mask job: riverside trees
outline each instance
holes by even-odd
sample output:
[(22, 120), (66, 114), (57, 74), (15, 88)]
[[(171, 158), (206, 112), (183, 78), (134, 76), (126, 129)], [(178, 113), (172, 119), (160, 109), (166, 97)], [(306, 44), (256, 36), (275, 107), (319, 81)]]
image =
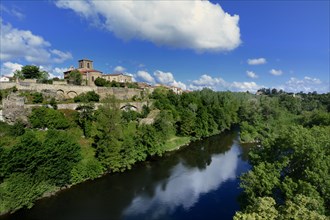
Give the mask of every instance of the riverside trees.
[[(301, 210), (308, 216), (325, 215), (329, 202), (329, 137), (329, 118), (330, 94), (303, 94), (293, 98), (284, 97), (290, 95), (283, 92), (270, 95), (258, 96), (246, 93), (216, 92), (206, 89), (178, 95), (164, 89), (157, 89), (150, 97), (153, 101), (153, 106), (145, 107), (142, 113), (120, 110), (118, 102), (112, 96), (104, 100), (97, 111), (89, 101), (96, 101), (94, 94), (85, 95), (80, 98), (81, 106), (76, 110), (56, 110), (43, 107), (32, 110), (28, 127), (24, 128), (20, 125), (20, 132), (12, 132), (12, 126), (4, 124), (0, 125), (0, 212), (9, 211), (25, 206), (30, 207), (35, 199), (55, 188), (95, 178), (105, 172), (120, 172), (130, 168), (135, 163), (163, 153), (170, 148), (173, 140), (193, 140), (212, 135), (239, 124), (241, 129), (241, 142), (257, 142), (262, 145), (251, 152), (250, 158), (253, 169), (242, 177), (242, 186), (244, 190), (242, 212), (236, 213), (238, 219), (254, 216), (265, 216), (269, 212), (274, 218), (284, 214), (288, 216), (295, 215), (295, 210)], [(150, 117), (155, 123), (147, 124), (141, 122), (144, 117)], [(291, 100), (295, 107), (290, 106)], [(19, 198), (16, 203), (14, 198)]]
[[(273, 219), (327, 219), (330, 213), (330, 137), (330, 114), (328, 109), (330, 94), (301, 94), (295, 97), (282, 92), (281, 94), (261, 97), (254, 102), (256, 111), (252, 113), (247, 112), (249, 108), (243, 105), (240, 110), (241, 124), (241, 137), (243, 141), (258, 140), (258, 147), (253, 148), (249, 154), (249, 160), (253, 166), (252, 170), (241, 176), (241, 186), (244, 190), (241, 197), (242, 211), (236, 213), (234, 219), (256, 219), (260, 218)], [(268, 106), (262, 103), (269, 103)]]

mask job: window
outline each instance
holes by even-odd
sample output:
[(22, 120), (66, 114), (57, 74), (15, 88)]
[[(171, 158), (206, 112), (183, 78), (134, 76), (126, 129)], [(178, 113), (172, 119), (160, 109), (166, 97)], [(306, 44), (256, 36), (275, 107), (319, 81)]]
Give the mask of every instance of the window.
[(94, 81), (94, 76), (92, 76), (92, 81)]
[(87, 63), (87, 68), (90, 68), (90, 63)]

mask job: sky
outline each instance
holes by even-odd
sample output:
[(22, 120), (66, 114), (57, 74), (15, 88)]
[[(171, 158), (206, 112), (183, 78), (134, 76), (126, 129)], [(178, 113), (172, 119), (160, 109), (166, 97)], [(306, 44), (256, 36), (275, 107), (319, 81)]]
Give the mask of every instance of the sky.
[(329, 92), (329, 65), (330, 55), (329, 36), (330, 20), (329, 16), (330, 8), (329, 1), (300, 1), (296, 0), (278, 1), (198, 1), (191, 0), (179, 1), (129, 1), (89, 0), (85, 1), (73, 0), (40, 1), (2, 0), (0, 4), (0, 67), (1, 75), (11, 76), (15, 70), (19, 70), (23, 65), (36, 65), (49, 72), (51, 77), (63, 77), (63, 72), (71, 66), (78, 67), (78, 60), (86, 58), (94, 61), (94, 68), (105, 73), (122, 73), (132, 75), (134, 80), (154, 84), (160, 83), (189, 90), (197, 90), (206, 87), (218, 91), (246, 91), (255, 92), (261, 88), (273, 88), (282, 89), (288, 92), (313, 92), (324, 93)]

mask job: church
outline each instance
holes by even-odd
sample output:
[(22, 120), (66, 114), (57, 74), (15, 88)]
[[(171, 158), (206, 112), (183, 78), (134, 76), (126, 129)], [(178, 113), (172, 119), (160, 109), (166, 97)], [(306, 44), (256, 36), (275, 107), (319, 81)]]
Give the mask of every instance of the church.
[(113, 81), (123, 83), (131, 83), (132, 81), (132, 77), (121, 73), (111, 74), (104, 74), (100, 71), (99, 70), (95, 70), (93, 66), (93, 61), (88, 59), (83, 59), (78, 61), (78, 68), (71, 67), (66, 71), (64, 73), (64, 79), (68, 79), (71, 72), (75, 70), (79, 71), (82, 75), (83, 83), (85, 85), (91, 86), (95, 86), (94, 81), (98, 78), (103, 78), (110, 82)]

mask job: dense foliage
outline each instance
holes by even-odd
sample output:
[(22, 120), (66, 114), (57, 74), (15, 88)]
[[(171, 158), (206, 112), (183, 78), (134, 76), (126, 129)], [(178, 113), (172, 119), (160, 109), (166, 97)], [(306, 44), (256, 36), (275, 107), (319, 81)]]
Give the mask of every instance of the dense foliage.
[(250, 162), (253, 166), (253, 169), (241, 177), (241, 187), (245, 190), (240, 199), (244, 210), (235, 214), (235, 219), (326, 219), (330, 211), (330, 117), (329, 109), (330, 93), (319, 95), (315, 93), (294, 95), (275, 91), (265, 90), (264, 95), (247, 103), (240, 108), (241, 125), (241, 138), (245, 141), (257, 141), (258, 145), (250, 153)]
[(81, 85), (82, 83), (82, 75), (78, 70), (74, 70), (69, 73), (68, 82), (71, 84), (77, 85)]
[(138, 88), (138, 87), (137, 83), (133, 82), (134, 83), (126, 82), (122, 82), (110, 81), (112, 82), (105, 80), (107, 79), (101, 78), (98, 77), (94, 82), (96, 86), (103, 87), (121, 87), (134, 88)]
[[(164, 153), (190, 141), (215, 134), (239, 124), (241, 128), (241, 142), (256, 142), (258, 146), (250, 152), (250, 159), (253, 169), (242, 177), (242, 186), (244, 193), (240, 199), (242, 203), (242, 211), (236, 214), (236, 219), (263, 218), (270, 219), (300, 217), (309, 219), (316, 217), (321, 219), (328, 214), (330, 181), (329, 176), (329, 124), (330, 94), (301, 94), (295, 95), (274, 91), (260, 95), (246, 93), (216, 92), (208, 89), (178, 95), (169, 90), (158, 88), (148, 97), (151, 105), (143, 107), (140, 113), (128, 109), (120, 110), (118, 100), (108, 96), (96, 110), (93, 103), (99, 101), (98, 95), (94, 92), (83, 94), (74, 100), (81, 103), (76, 110), (59, 110), (43, 107), (32, 109), (28, 124), (18, 122), (14, 125), (0, 124), (0, 212), (12, 211), (21, 207), (31, 207), (36, 199), (43, 195), (64, 186), (81, 182), (87, 179), (93, 179), (105, 172), (121, 172), (132, 167), (136, 163)], [(54, 99), (52, 105), (57, 106)]]
[(98, 94), (94, 91), (90, 91), (86, 93), (83, 93), (75, 97), (74, 98), (74, 102), (98, 102), (100, 99), (100, 95)]

